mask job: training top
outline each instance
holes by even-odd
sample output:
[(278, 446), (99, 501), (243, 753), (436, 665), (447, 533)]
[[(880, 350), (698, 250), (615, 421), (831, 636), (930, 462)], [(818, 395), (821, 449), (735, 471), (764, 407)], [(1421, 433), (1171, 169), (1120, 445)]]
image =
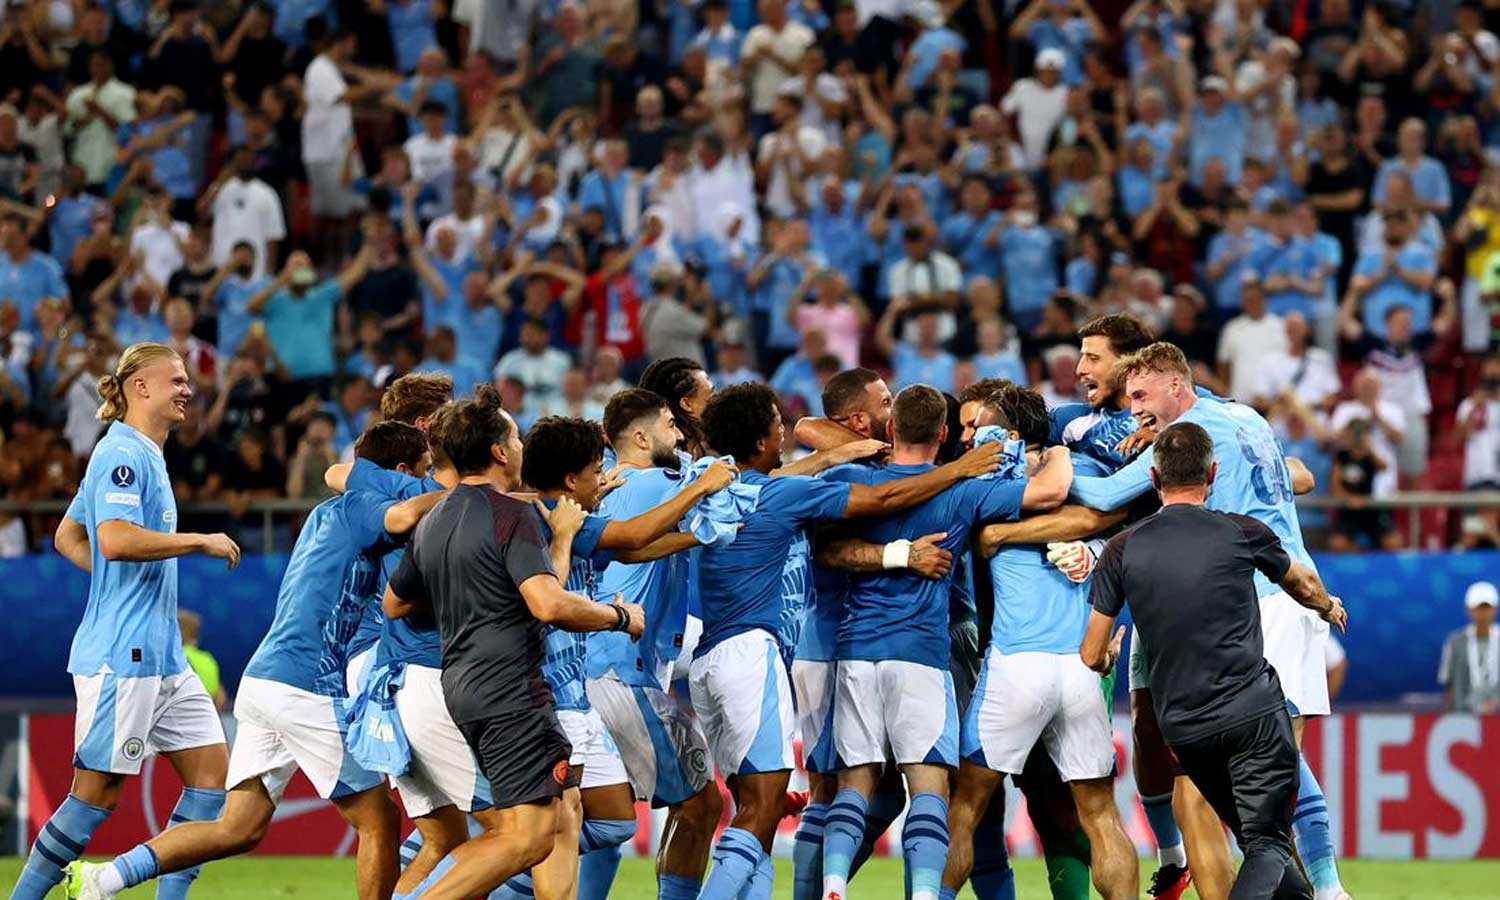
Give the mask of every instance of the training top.
[(1093, 573), (1090, 597), (1094, 611), (1116, 617), (1128, 602), (1144, 648), (1157, 717), (1168, 743), (1193, 742), (1282, 708), (1285, 700), (1276, 674), (1264, 657), (1259, 602), (1253, 579), (1257, 576), (1280, 582), (1291, 566), (1291, 558), (1271, 529), (1249, 516), (1216, 512), (1200, 506), (1172, 504), (1110, 539)]

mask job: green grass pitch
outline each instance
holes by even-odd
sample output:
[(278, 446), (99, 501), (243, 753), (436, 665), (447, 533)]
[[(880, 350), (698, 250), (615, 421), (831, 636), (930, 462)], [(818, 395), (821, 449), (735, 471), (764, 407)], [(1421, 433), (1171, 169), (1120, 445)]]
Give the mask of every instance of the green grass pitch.
[[(190, 893), (194, 900), (261, 900), (265, 898), (307, 898), (313, 900), (355, 897), (351, 859), (255, 857), (218, 862), (208, 865)], [(1500, 861), (1447, 862), (1425, 861), (1354, 861), (1341, 862), (1345, 886), (1356, 900), (1494, 900), (1500, 882)], [(851, 900), (901, 900), (902, 874), (899, 860), (876, 859), (863, 869), (850, 888)], [(654, 900), (657, 892), (650, 859), (626, 858), (611, 894), (613, 900)], [(1045, 873), (1040, 860), (1016, 860), (1017, 895), (1020, 900), (1046, 900)], [(790, 860), (778, 858), (775, 900), (789, 900), (791, 893)], [(0, 895), (8, 894), (20, 868), (20, 858), (0, 858)], [(145, 900), (155, 895), (150, 885), (120, 895), (131, 900)], [(1143, 890), (1152, 867), (1143, 865)], [(63, 896), (59, 888), (48, 899)], [(960, 897), (973, 898), (967, 890)]]

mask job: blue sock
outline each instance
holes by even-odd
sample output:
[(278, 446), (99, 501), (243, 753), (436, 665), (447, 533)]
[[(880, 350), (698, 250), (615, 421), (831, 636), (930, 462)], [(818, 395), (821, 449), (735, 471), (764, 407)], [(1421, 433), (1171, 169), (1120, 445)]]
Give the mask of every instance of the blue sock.
[(851, 876), (855, 857), (865, 833), (868, 800), (857, 791), (847, 788), (839, 790), (825, 817), (823, 857), (823, 874), (824, 892), (847, 894), (847, 881)]
[(714, 865), (699, 895), (700, 900), (730, 900), (737, 897), (744, 886), (760, 865), (762, 857), (766, 855), (758, 839), (745, 829), (730, 827), (723, 832), (714, 847), (712, 856)]
[[(222, 812), (225, 801), (225, 791), (221, 789), (184, 788), (178, 802), (169, 819), (169, 824), (174, 825), (186, 822), (212, 821), (218, 819)], [(162, 875), (158, 882), (156, 896), (158, 900), (186, 900), (189, 889), (201, 870), (201, 865)]]
[(863, 835), (850, 870), (850, 876), (858, 872), (873, 853), (876, 842), (889, 828), (906, 807), (906, 796), (903, 789), (892, 790), (878, 790), (868, 801)]
[(947, 887), (941, 887), (939, 895), (939, 900), (956, 900), (959, 889)]
[(126, 853), (116, 857), (111, 864), (121, 879), (125, 888), (132, 887), (156, 876), (158, 872), (158, 861), (153, 850), (147, 844), (139, 844)]
[(399, 850), (399, 865), (402, 872), (409, 866), (419, 853), (424, 843), (423, 834), (418, 830), (414, 829), (401, 844)]
[(771, 900), (774, 881), (774, 865), (770, 854), (763, 854), (759, 863), (741, 890), (737, 900)]
[(1305, 759), (1299, 754), (1299, 787), (1293, 825), (1297, 850), (1318, 898), (1335, 895), (1342, 890), (1331, 835), (1327, 805), (1320, 786)]
[(684, 876), (665, 874), (659, 874), (658, 879), (658, 900), (696, 900), (702, 886), (700, 882)]
[(794, 874), (793, 900), (820, 900), (822, 893), (822, 859), (825, 818), (830, 806), (826, 804), (815, 804), (809, 803), (802, 812), (794, 840), (793, 858)]
[(32, 847), (29, 857), (10, 896), (12, 900), (42, 900), (53, 887), (62, 881), (64, 867), (81, 856), (93, 833), (109, 817), (109, 811), (89, 804), (69, 794), (43, 827)]
[(1003, 793), (1003, 789), (996, 791), (996, 798), (977, 824), (973, 837), (973, 865), (970, 876), (970, 886), (978, 900), (1015, 900), (1016, 896), (1014, 871), (1009, 862), (1005, 832)]
[(607, 900), (622, 858), (621, 846), (635, 836), (637, 826), (636, 819), (585, 819), (580, 832), (580, 854), (577, 893), (578, 900)]
[(941, 889), (941, 879), (946, 860), (949, 842), (947, 822), (948, 804), (941, 796), (930, 793), (921, 793), (913, 796), (905, 821), (902, 837), (902, 847), (912, 900), (936, 900)]
[(534, 886), (530, 871), (524, 871), (516, 875), (492, 891), (488, 896), (487, 900), (529, 900), (534, 897)]
[(456, 863), (451, 854), (439, 861), (430, 874), (415, 888), (406, 895), (407, 900), (417, 900), (424, 893), (439, 881)]
[(1165, 794), (1141, 797), (1143, 810), (1158, 847), (1159, 860), (1162, 865), (1186, 866), (1186, 859), (1182, 836), (1173, 813), (1172, 806), (1173, 794), (1169, 792)]

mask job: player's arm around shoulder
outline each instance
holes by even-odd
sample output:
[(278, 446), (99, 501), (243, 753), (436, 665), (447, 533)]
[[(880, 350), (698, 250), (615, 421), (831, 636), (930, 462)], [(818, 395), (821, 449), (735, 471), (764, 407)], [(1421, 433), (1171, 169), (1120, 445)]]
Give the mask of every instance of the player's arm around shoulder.
[(910, 508), (926, 501), (959, 481), (987, 474), (999, 468), (1003, 446), (998, 442), (988, 442), (975, 447), (953, 462), (926, 472), (876, 485), (852, 484), (843, 518), (877, 515), (887, 515)]
[(1043, 451), (1040, 468), (1028, 479), (1021, 501), (1021, 510), (1026, 511), (1038, 511), (1056, 509), (1066, 500), (1073, 481), (1073, 466), (1070, 452), (1066, 447), (1058, 446)]
[(390, 505), (384, 512), (382, 523), (386, 532), (394, 536), (406, 534), (413, 530), (421, 520), (446, 494), (447, 490), (434, 490)]
[(978, 531), (975, 541), (976, 549), (982, 557), (991, 557), (1004, 545), (1037, 544), (1083, 540), (1114, 526), (1126, 519), (1127, 511), (1104, 512), (1076, 504), (1067, 504), (1050, 511), (1027, 516), (1015, 522), (1003, 522), (987, 524)]

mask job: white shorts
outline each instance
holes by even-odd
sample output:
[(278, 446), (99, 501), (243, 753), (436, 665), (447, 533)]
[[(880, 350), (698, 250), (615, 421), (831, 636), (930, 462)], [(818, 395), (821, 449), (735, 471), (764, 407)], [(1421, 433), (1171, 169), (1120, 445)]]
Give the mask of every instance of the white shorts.
[(797, 660), (793, 662), (791, 673), (805, 766), (810, 773), (832, 773), (838, 768), (833, 739), (833, 716), (837, 663), (833, 661)]
[(1151, 686), (1149, 672), (1141, 637), (1138, 630), (1132, 624), (1131, 633), (1131, 644), (1129, 652), (1127, 672), (1128, 678), (1128, 687), (1130, 691), (1149, 690)]
[(77, 702), (75, 718), (75, 768), (117, 774), (138, 775), (145, 755), (227, 743), (217, 710), (197, 675), (189, 668), (170, 676), (120, 677), (111, 672), (73, 677)]
[(1329, 637), (1329, 626), (1314, 612), (1300, 605), (1283, 591), (1260, 599), (1261, 622), (1265, 657), (1276, 671), (1292, 716), (1326, 715), (1330, 712), (1324, 647)]
[(670, 678), (672, 682), (688, 679), (690, 667), (694, 653), (701, 638), (703, 628), (701, 618), (694, 616), (688, 616), (684, 625), (682, 645), (672, 666)]
[(959, 723), (952, 675), (949, 671), (907, 661), (838, 660), (834, 709), (834, 743), (841, 765), (847, 767), (892, 761), (899, 765), (932, 764), (958, 766)]
[(584, 772), (579, 787), (585, 789), (624, 783), (628, 781), (620, 754), (597, 712), (591, 709), (586, 711), (557, 710), (557, 718), (573, 749), (569, 761), (570, 766), (581, 766)]
[[(690, 705), (675, 694), (660, 689), (627, 685), (612, 676), (590, 680), (587, 685), (589, 698), (595, 712), (604, 723), (637, 799), (645, 800), (658, 807), (676, 805), (699, 793), (709, 782), (708, 745)], [(589, 782), (589, 769), (585, 766), (585, 780)]]
[(689, 681), (693, 705), (701, 722), (715, 763), (723, 777), (790, 770), (794, 767), (793, 745), (796, 723), (790, 680), (775, 637), (764, 630), (756, 629), (726, 639), (692, 662)]
[(346, 691), (349, 697), (357, 697), (362, 691), (362, 680), (365, 672), (374, 658), (376, 646), (372, 644), (369, 648), (353, 657), (348, 662), (346, 668)]
[(1086, 667), (1078, 655), (1027, 652), (1005, 655), (993, 647), (988, 650), (963, 726), (962, 749), (964, 759), (1001, 773), (1020, 774), (1037, 740), (1042, 740), (1062, 779), (1069, 782), (1109, 777), (1114, 772), (1115, 760), (1112, 723), (1099, 675)]
[(274, 803), (278, 802), (296, 770), (301, 769), (322, 799), (340, 799), (383, 784), (384, 776), (367, 770), (354, 761), (345, 748), (345, 723), (341, 701), (276, 682), (247, 676), (241, 680), (235, 706), (238, 727), (229, 762), (227, 784), (231, 788), (256, 777), (261, 780)]
[(446, 706), (441, 681), (441, 669), (407, 664), (404, 684), (396, 695), (396, 708), (410, 745), (411, 763), (408, 773), (393, 779), (408, 815), (414, 818), (424, 816), (443, 806), (453, 805), (466, 813), (492, 807), (491, 788), (485, 776), (480, 772), (470, 747), (452, 719)]

